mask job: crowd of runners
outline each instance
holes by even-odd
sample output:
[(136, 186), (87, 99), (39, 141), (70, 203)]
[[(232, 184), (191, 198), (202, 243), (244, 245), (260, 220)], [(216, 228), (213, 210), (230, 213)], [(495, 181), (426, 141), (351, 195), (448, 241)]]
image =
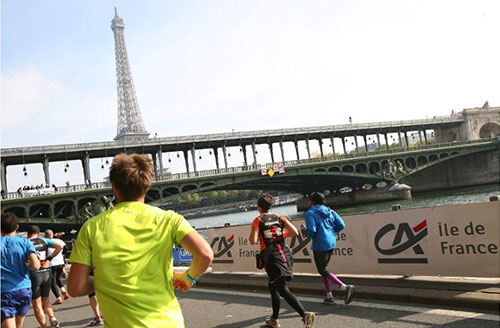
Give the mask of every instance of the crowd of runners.
[[(21, 327), (31, 305), (40, 327), (59, 327), (59, 321), (54, 315), (53, 306), (61, 304), (70, 297), (88, 296), (95, 318), (87, 324), (91, 326), (104, 325), (110, 327), (184, 327), (184, 318), (173, 290), (189, 291), (212, 263), (213, 251), (204, 238), (179, 214), (145, 204), (145, 197), (153, 179), (151, 160), (139, 154), (118, 154), (113, 160), (110, 170), (110, 180), (117, 205), (85, 222), (79, 232), (70, 256), (71, 269), (65, 273), (66, 261), (63, 256), (65, 244), (52, 230), (45, 230), (42, 237), (38, 225), (29, 226), (26, 239), (18, 237), (19, 221), (13, 213), (1, 213), (1, 313), (2, 327)], [(312, 248), (317, 269), (323, 279), (326, 295), (324, 303), (331, 305), (335, 304), (332, 292), (332, 283), (345, 292), (345, 304), (351, 303), (355, 286), (345, 284), (327, 269), (335, 245), (336, 234), (346, 226), (335, 212), (324, 205), (325, 199), (321, 193), (313, 193), (310, 198), (312, 208), (306, 213), (305, 224), (300, 231), (292, 225), (288, 219), (270, 211), (275, 199), (269, 194), (261, 195), (257, 203), (259, 215), (252, 223), (249, 239), (251, 243), (260, 245), (260, 261), (269, 278), (269, 291), (271, 295), (272, 315), (264, 319), (267, 327), (280, 327), (279, 319), (280, 301), (281, 297), (297, 312), (305, 327), (314, 328), (315, 313), (306, 310), (300, 301), (287, 287), (287, 282), (293, 278), (293, 255), (285, 241), (286, 237), (301, 234), (312, 239)], [(174, 272), (172, 262), (174, 245), (180, 246), (192, 254), (193, 258), (190, 267), (184, 272)], [(51, 289), (57, 300), (52, 304), (48, 301)], [(66, 288), (62, 279), (67, 276)]]

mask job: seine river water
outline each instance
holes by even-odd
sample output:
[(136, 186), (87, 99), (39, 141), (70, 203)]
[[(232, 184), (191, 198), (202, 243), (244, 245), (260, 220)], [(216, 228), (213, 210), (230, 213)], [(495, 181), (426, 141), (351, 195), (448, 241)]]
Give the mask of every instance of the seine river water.
[[(403, 209), (432, 207), (455, 204), (484, 202), (489, 201), (490, 196), (496, 195), (500, 196), (499, 184), (491, 184), (480, 186), (463, 188), (450, 190), (421, 193), (413, 195), (412, 199), (406, 200), (395, 200), (387, 202), (361, 205), (347, 208), (335, 209), (340, 215), (350, 215), (362, 213), (391, 211), (393, 205), (400, 204)], [(191, 219), (189, 221), (195, 228), (200, 229), (211, 227), (220, 227), (227, 223), (234, 225), (250, 224), (259, 213), (255, 210), (250, 211)], [(274, 211), (292, 219), (303, 219), (305, 212), (297, 212), (296, 205), (287, 205), (274, 208)]]

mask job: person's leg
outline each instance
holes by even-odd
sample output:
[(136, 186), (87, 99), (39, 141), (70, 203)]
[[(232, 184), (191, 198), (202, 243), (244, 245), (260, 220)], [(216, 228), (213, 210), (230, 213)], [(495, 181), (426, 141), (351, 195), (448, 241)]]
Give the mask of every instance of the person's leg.
[(275, 287), (275, 283), (273, 283), (269, 282), (268, 287), (269, 285), (269, 289), (271, 296), (272, 306), (273, 312), (271, 318), (277, 320), (279, 316), (280, 306), (281, 302), (279, 293)]
[(2, 318), (1, 327), (2, 328), (16, 328), (16, 321), (14, 317), (10, 317), (8, 318)]
[(297, 313), (302, 317), (304, 316), (305, 310), (301, 303), (297, 298), (289, 289), (284, 278), (281, 278), (273, 282), (274, 287), (278, 292)]
[(98, 302), (96, 297), (94, 292), (94, 294), (89, 295), (89, 302), (93, 312), (96, 319), (101, 319), (101, 315)]
[(24, 321), (26, 317), (25, 315), (16, 315), (15, 319), (16, 327), (19, 328), (23, 328), (24, 322)]
[(46, 323), (45, 314), (43, 310), (42, 304), (41, 297), (37, 297), (32, 300), (32, 305), (36, 319), (42, 328), (47, 328)]
[(59, 323), (57, 319), (55, 318), (53, 309), (51, 305), (49, 300), (50, 290), (52, 284), (52, 280), (51, 275), (47, 275), (45, 280), (41, 286), (41, 301), (44, 312), (48, 315), (51, 327), (59, 327)]
[(59, 287), (55, 278), (57, 276), (57, 272), (58, 266), (54, 266), (50, 268), (52, 277), (53, 277), (51, 285), (51, 289), (55, 297), (59, 300), (59, 299), (62, 300), (60, 292)]

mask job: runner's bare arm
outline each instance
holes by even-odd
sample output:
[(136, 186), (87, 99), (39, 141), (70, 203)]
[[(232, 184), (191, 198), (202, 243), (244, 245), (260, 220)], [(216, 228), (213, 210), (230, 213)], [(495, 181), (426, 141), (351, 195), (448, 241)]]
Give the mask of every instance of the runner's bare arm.
[(290, 221), (285, 219), (284, 221), (283, 219), (284, 224), (284, 228), (286, 229), (288, 233), (287, 236), (293, 237), (298, 235), (298, 231), (296, 227), (290, 223)]
[(38, 258), (35, 253), (31, 253), (28, 258), (29, 266), (30, 270), (31, 270), (35, 271), (40, 269), (40, 262)]
[(89, 276), (92, 267), (83, 264), (77, 263), (72, 263), (67, 282), (67, 290), (71, 297), (83, 296), (94, 293), (94, 282), (93, 277)]
[(256, 227), (252, 226), (251, 233), (250, 231), (249, 241), (252, 245), (257, 243), (258, 241), (258, 229)]
[(185, 249), (193, 255), (193, 259), (191, 264), (186, 273), (176, 272), (174, 275), (174, 288), (183, 290), (184, 291), (188, 291), (194, 284), (187, 278), (186, 274), (187, 272), (191, 278), (197, 279), (206, 271), (212, 262), (213, 258), (213, 252), (210, 246), (201, 235), (194, 231), (186, 235), (180, 242), (180, 246)]

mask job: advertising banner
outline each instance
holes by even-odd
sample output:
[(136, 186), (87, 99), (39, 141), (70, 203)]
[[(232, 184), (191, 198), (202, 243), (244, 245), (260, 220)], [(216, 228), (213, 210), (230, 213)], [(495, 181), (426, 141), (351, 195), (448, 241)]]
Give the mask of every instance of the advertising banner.
[[(499, 242), (500, 238), (500, 201), (492, 201), (483, 203), (465, 204), (345, 216), (346, 229), (337, 235), (337, 242), (329, 268), (332, 272), (347, 274), (379, 274), (496, 277), (500, 276)], [(251, 227), (250, 225), (208, 229), (209, 241), (214, 253), (213, 271), (256, 272), (255, 255), (259, 250), (259, 245), (250, 245), (248, 239)], [(294, 271), (298, 273), (316, 273), (310, 239), (299, 236), (285, 239), (293, 251), (295, 260)], [(304, 220), (291, 221), (298, 229)]]

